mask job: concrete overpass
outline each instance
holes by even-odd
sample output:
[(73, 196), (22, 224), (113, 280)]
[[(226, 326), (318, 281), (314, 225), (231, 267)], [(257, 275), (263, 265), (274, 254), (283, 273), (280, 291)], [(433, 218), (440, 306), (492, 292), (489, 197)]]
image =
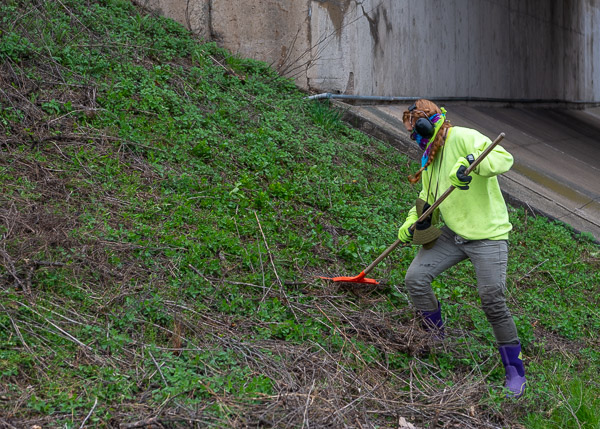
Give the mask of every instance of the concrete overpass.
[(438, 97), (482, 97), (494, 99), (561, 101), (577, 103), (600, 103), (600, 0), (268, 0), (134, 0), (180, 22), (204, 38), (214, 40), (234, 53), (268, 62), (283, 73), (294, 77), (298, 85), (312, 91), (367, 95)]
[(203, 38), (213, 40), (236, 54), (265, 61), (284, 74), (294, 78), (298, 86), (314, 93), (330, 93), (339, 96), (395, 97), (395, 105), (387, 102), (380, 105), (346, 106), (350, 119), (363, 130), (385, 138), (410, 155), (418, 156), (397, 120), (410, 99), (421, 97), (448, 101), (449, 117), (455, 124), (475, 127), (492, 138), (502, 131), (508, 134), (503, 144), (515, 154), (515, 168), (503, 178), (502, 185), (509, 198), (537, 212), (573, 225), (577, 230), (590, 232), (600, 241), (600, 111), (595, 107), (600, 105), (600, 0), (247, 0), (133, 0), (180, 22)]

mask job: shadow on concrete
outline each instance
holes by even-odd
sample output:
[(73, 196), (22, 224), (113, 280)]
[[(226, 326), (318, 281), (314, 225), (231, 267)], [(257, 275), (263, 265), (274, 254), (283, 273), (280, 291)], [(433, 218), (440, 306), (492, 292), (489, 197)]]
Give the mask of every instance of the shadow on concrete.
[[(472, 104), (444, 103), (448, 111), (447, 117), (453, 125), (470, 127), (478, 130), (493, 140), (503, 131), (506, 135), (501, 144), (514, 155), (515, 161), (513, 168), (499, 178), (507, 202), (513, 205), (525, 207), (532, 212), (569, 224), (578, 232), (587, 232), (600, 242), (600, 108), (573, 110), (545, 108), (480, 106)], [(359, 106), (336, 102), (336, 105), (344, 110), (344, 119), (360, 130), (392, 145), (415, 160), (421, 159), (421, 151), (409, 137), (402, 124), (402, 114), (409, 104), (395, 104)]]

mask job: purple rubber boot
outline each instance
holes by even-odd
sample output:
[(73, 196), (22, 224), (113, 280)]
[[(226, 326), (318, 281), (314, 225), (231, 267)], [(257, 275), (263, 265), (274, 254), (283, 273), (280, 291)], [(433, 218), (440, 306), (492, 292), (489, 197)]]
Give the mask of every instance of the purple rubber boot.
[(421, 312), (423, 319), (423, 327), (428, 331), (433, 333), (435, 338), (439, 340), (443, 340), (445, 336), (444, 327), (444, 322), (442, 318), (441, 309), (441, 305), (438, 300), (438, 309), (434, 311), (423, 311)]
[(507, 393), (506, 397), (519, 398), (524, 393), (526, 385), (525, 371), (521, 355), (521, 344), (517, 344), (515, 345), (507, 345), (499, 347), (502, 362), (505, 368), (506, 379), (504, 387), (508, 389), (511, 393)]

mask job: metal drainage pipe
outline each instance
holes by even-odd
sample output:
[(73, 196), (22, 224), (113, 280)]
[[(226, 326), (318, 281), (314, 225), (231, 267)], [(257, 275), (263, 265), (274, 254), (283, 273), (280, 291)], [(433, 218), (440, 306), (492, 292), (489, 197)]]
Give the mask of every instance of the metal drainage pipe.
[(310, 100), (327, 99), (339, 99), (354, 100), (377, 101), (416, 101), (421, 97), (400, 97), (378, 96), (368, 96), (352, 95), (342, 94), (324, 93), (319, 94), (305, 97)]
[(456, 101), (460, 102), (464, 101), (479, 102), (539, 104), (569, 104), (589, 106), (598, 106), (600, 103), (592, 101), (548, 99), (526, 99), (504, 98), (476, 97), (415, 97), (379, 96), (368, 96), (341, 94), (336, 94), (328, 92), (305, 97), (310, 100), (327, 99), (358, 100), (369, 101), (407, 102), (414, 101), (425, 98), (431, 101)]

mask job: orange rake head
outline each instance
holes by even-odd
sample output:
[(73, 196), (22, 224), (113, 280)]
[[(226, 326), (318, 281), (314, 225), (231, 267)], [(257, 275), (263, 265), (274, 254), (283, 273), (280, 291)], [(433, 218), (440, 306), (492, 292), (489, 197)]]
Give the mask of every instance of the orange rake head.
[(360, 283), (371, 284), (376, 285), (380, 283), (373, 279), (364, 277), (366, 275), (363, 270), (358, 276), (352, 277), (335, 277), (331, 278), (325, 277), (320, 277), (320, 278), (337, 282)]

